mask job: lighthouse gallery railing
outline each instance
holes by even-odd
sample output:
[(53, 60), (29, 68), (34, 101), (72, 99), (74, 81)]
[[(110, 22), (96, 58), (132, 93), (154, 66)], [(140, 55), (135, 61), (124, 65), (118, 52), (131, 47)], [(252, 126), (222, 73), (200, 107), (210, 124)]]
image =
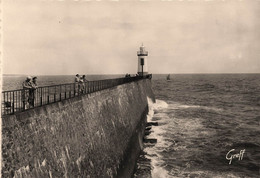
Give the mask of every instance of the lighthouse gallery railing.
[(146, 78), (151, 78), (151, 75), (144, 76), (140, 76), (124, 78), (109, 79), (105, 80), (89, 81), (85, 82), (84, 85), (85, 86), (83, 91), (80, 91), (77, 83), (72, 83), (57, 85), (38, 87), (33, 93), (33, 101), (32, 105), (28, 108), (25, 107), (24, 98), (25, 93), (29, 93), (29, 89), (22, 89), (7, 91), (2, 91), (2, 116), (16, 113), (24, 111), (33, 108), (57, 102), (71, 98), (84, 95), (109, 88), (126, 83), (140, 80)]

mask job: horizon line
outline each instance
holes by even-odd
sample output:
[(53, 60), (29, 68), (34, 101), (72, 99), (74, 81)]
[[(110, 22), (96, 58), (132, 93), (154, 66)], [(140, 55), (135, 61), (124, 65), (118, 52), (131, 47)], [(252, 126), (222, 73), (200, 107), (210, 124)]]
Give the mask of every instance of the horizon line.
[[(224, 72), (222, 73), (148, 73), (151, 74), (160, 75), (177, 74), (260, 74), (260, 72), (257, 73), (253, 72), (234, 72), (232, 73)], [(2, 74), (2, 76), (12, 75), (13, 76), (62, 76), (66, 75), (70, 76), (72, 75), (76, 75), (77, 73), (73, 74), (33, 74), (35, 75), (29, 74)], [(85, 75), (125, 75), (126, 73), (118, 73), (116, 74), (82, 74)], [(137, 74), (135, 73), (127, 73), (129, 74)]]

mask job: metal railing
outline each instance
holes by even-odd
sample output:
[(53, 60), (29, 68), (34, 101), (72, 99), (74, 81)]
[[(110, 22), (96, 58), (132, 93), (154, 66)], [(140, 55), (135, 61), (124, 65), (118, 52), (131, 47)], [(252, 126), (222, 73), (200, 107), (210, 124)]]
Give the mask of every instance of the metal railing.
[(126, 83), (127, 83), (147, 78), (152, 78), (152, 74), (141, 77), (141, 76), (121, 78), (102, 80), (93, 81), (89, 81), (82, 83), (73, 83), (40, 87), (36, 89), (23, 89), (7, 91), (2, 91), (2, 106), (1, 111), (2, 116), (16, 113), (24, 111), (33, 108), (61, 101), (67, 99), (87, 94), (102, 90), (109, 88)]

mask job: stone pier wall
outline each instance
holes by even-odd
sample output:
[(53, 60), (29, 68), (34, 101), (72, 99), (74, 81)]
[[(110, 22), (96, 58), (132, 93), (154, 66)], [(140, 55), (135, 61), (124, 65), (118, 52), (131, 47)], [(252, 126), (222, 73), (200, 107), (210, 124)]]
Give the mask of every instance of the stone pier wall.
[(2, 119), (2, 177), (103, 177), (124, 177), (130, 174), (133, 168), (128, 166), (129, 162), (133, 162), (140, 149), (146, 120), (147, 108), (147, 97), (154, 99), (153, 93), (151, 89), (151, 80), (145, 79), (137, 82), (133, 82), (90, 94), (81, 96), (33, 109), (17, 114), (6, 116)]

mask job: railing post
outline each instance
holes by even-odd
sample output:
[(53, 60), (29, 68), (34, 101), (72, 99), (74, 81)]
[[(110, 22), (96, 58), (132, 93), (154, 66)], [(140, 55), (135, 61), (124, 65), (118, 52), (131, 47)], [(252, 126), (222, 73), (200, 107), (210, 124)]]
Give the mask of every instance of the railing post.
[(68, 85), (65, 85), (65, 93), (64, 96), (66, 100), (67, 98), (67, 87), (66, 86)]
[(87, 89), (86, 88), (86, 84), (87, 84), (85, 80), (84, 82), (84, 93), (86, 94)]
[(13, 93), (13, 97), (12, 110), (13, 112), (12, 113), (16, 112), (14, 111), (15, 107), (15, 104), (14, 97), (15, 99), (14, 95), (14, 91), (11, 93)]
[(15, 105), (17, 111), (18, 108), (18, 98), (17, 100), (18, 91), (14, 92), (16, 93), (15, 96)]
[(4, 104), (3, 102), (3, 107), (2, 110), (3, 108), (3, 113), (5, 113), (5, 91), (3, 94), (3, 98)]
[(22, 109), (24, 112), (26, 104), (25, 98), (26, 100), (25, 94), (26, 96), (26, 91), (24, 88), (22, 91), (22, 97), (21, 95), (22, 99)]
[(62, 88), (60, 84), (60, 102), (61, 100), (62, 95), (61, 92), (62, 94), (61, 88)]
[(40, 106), (42, 106), (42, 88), (40, 88)]
[(49, 94), (50, 96), (49, 86), (48, 89), (48, 94), (47, 103), (49, 104), (50, 103), (50, 99)]
[(69, 97), (70, 99), (71, 97), (71, 84), (70, 84)]
[(56, 102), (56, 86), (53, 88), (55, 88), (54, 91), (54, 102)]
[(76, 94), (76, 83), (74, 83), (74, 98)]

